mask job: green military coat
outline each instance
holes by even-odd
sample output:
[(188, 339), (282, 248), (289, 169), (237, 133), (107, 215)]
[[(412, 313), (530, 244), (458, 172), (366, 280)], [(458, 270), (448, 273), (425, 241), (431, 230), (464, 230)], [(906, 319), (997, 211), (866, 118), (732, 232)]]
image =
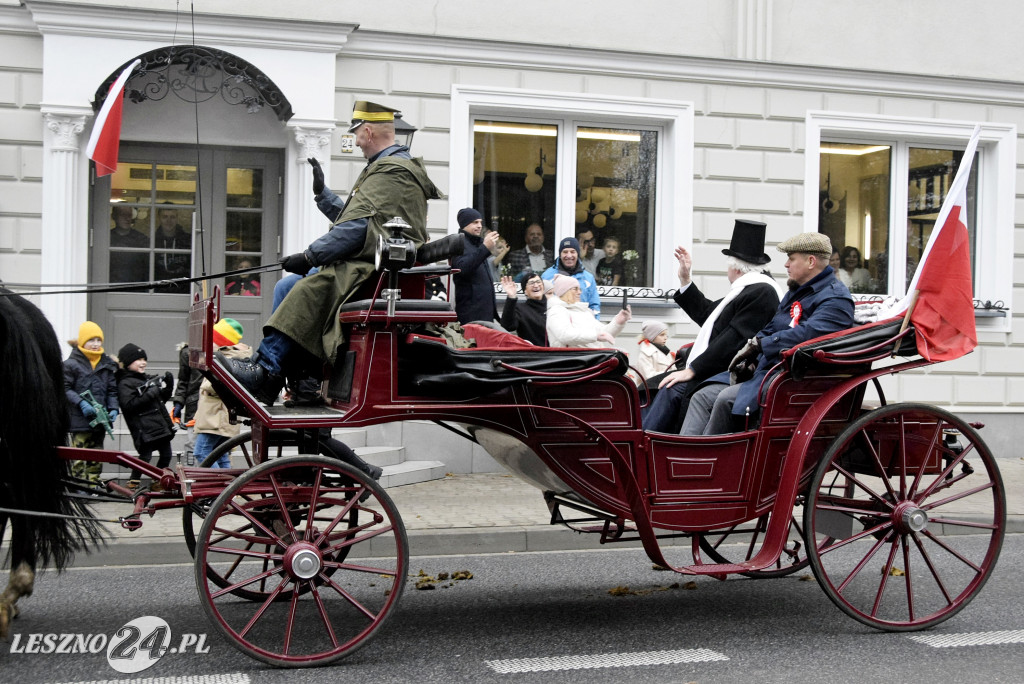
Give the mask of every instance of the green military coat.
[(368, 218), (366, 239), (360, 251), (344, 260), (322, 266), (319, 272), (301, 279), (265, 325), (285, 334), (314, 356), (331, 364), (335, 362), (339, 346), (344, 340), (337, 311), (374, 272), (374, 259), (379, 236), (391, 237), (382, 225), (398, 215), (411, 225), (411, 235), (405, 235), (419, 247), (427, 240), (426, 221), (427, 199), (441, 199), (443, 195), (428, 177), (421, 160), (389, 156), (378, 159), (365, 169), (352, 189), (350, 198), (335, 223), (362, 218)]

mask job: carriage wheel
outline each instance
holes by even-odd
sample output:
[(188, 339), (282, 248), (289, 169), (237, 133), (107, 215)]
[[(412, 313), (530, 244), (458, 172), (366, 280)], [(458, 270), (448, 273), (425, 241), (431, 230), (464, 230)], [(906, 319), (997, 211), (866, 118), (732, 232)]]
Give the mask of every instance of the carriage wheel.
[[(182, 523), (185, 542), (190, 554), (194, 559), (196, 539), (195, 530), (201, 526), (212, 499), (205, 499), (196, 501), (182, 508), (183, 519)], [(214, 448), (199, 466), (209, 468), (223, 455), (236, 448), (240, 449), (248, 468), (252, 468), (255, 462), (249, 448), (252, 440), (251, 431), (245, 431), (231, 438)], [(295, 442), (295, 430), (272, 430), (268, 438), (269, 446), (267, 458), (280, 458), (283, 454), (284, 445)], [(326, 450), (321, 448), (325, 455), (330, 455)]]
[(920, 404), (894, 404), (869, 412), (850, 425), (832, 444), (815, 472), (804, 516), (804, 528), (809, 538), (834, 537), (834, 543), (808, 549), (813, 572), (830, 599), (848, 615), (869, 626), (892, 631), (907, 631), (927, 628), (954, 616), (981, 590), (995, 566), (1005, 530), (1005, 492), (994, 458), (974, 429), (956, 416), (932, 406)]
[[(257, 659), (277, 666), (302, 667), (326, 664), (351, 653), (366, 643), (387, 619), (403, 591), (408, 568), (408, 537), (393, 502), (383, 489), (364, 474), (330, 457), (301, 455), (269, 461), (241, 474), (213, 501), (198, 537), (194, 572), (203, 607), (220, 632), (239, 649)], [(210, 578), (208, 568), (237, 567), (227, 588)], [(264, 586), (267, 593), (257, 602), (241, 600), (233, 594), (240, 589)], [(358, 525), (349, 525), (353, 511), (358, 515)], [(341, 558), (342, 552), (359, 560)]]
[[(714, 530), (699, 535), (700, 547), (714, 562), (732, 564), (750, 559), (759, 551), (772, 513), (768, 513), (756, 519), (736, 525), (725, 530)], [(787, 540), (784, 545), (782, 553), (773, 566), (762, 570), (739, 573), (745, 576), (756, 579), (766, 579), (786, 576), (807, 567), (809, 561), (805, 549), (806, 543), (802, 527), (801, 517), (802, 503), (798, 499), (796, 508), (791, 517)], [(826, 544), (831, 543), (831, 539), (823, 539), (821, 543)]]

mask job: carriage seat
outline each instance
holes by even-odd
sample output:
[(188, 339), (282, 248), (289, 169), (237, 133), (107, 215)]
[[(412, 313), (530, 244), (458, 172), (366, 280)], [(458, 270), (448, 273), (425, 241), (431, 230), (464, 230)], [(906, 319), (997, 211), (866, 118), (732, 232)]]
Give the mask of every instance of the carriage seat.
[(578, 383), (601, 376), (621, 376), (629, 366), (626, 356), (616, 349), (584, 349), (533, 347), (482, 347), (455, 349), (447, 345), (442, 338), (410, 333), (398, 349), (400, 393), (410, 395), (465, 399), (487, 395), (513, 385), (531, 382), (559, 384)]
[(796, 379), (801, 379), (809, 370), (830, 370), (834, 372), (841, 366), (864, 366), (893, 355), (908, 357), (918, 355), (913, 324), (900, 333), (904, 318), (900, 316), (839, 331), (807, 341), (783, 352), (783, 358), (788, 361), (790, 371)]

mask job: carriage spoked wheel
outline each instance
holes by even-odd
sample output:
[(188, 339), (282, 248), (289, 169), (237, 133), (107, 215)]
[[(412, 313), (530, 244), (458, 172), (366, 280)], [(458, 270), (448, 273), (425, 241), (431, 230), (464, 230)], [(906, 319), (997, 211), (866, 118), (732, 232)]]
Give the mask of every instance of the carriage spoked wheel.
[[(715, 530), (700, 534), (699, 539), (700, 548), (715, 562), (731, 564), (751, 559), (758, 551), (766, 533), (771, 512), (753, 520), (722, 530)], [(799, 499), (790, 520), (788, 535), (781, 554), (773, 566), (757, 571), (739, 573), (752, 579), (764, 579), (782, 577), (806, 568), (809, 562), (805, 547), (806, 543), (802, 527), (801, 501)], [(824, 538), (818, 543), (825, 544), (831, 543), (830, 539)]]
[[(213, 499), (198, 499), (183, 507), (182, 512), (183, 518), (182, 523), (185, 542), (191, 556), (195, 558), (196, 538), (195, 531), (206, 517)], [(202, 467), (209, 467), (222, 455), (236, 448), (240, 448), (250, 468), (254, 463), (248, 448), (251, 441), (251, 432), (244, 432), (220, 444), (203, 460)], [(235, 562), (221, 567), (208, 567), (208, 577), (223, 588), (235, 585), (234, 578), (243, 557), (239, 557)], [(268, 458), (282, 458), (283, 448), (295, 440), (295, 432), (291, 430), (276, 430), (270, 432)], [(266, 579), (258, 583), (233, 590), (234, 595), (256, 601), (263, 601), (270, 591)], [(347, 523), (351, 528), (357, 524), (358, 512), (354, 510), (349, 513)], [(346, 547), (338, 551), (334, 560), (342, 561), (350, 549)], [(327, 447), (320, 445), (322, 455), (333, 456)], [(287, 600), (288, 593), (277, 595), (277, 600)], [(268, 554), (273, 546), (264, 546), (260, 550)], [(242, 520), (241, 528), (251, 527), (251, 523)], [(255, 541), (249, 541), (249, 551), (257, 546)], [(268, 569), (272, 563), (268, 560), (263, 561)], [(298, 511), (291, 511), (292, 516), (296, 515)]]
[(863, 415), (834, 440), (814, 474), (805, 509), (804, 527), (809, 539), (834, 538), (831, 544), (809, 546), (809, 560), (817, 580), (831, 600), (848, 615), (869, 626), (890, 631), (910, 631), (930, 627), (955, 615), (981, 590), (995, 566), (1005, 531), (1005, 492), (994, 458), (975, 430), (964, 421), (943, 410), (925, 404), (892, 404)]
[[(241, 474), (211, 503), (197, 540), (194, 573), (203, 607), (220, 632), (242, 651), (271, 665), (294, 667), (322, 665), (347, 655), (365, 644), (385, 622), (402, 594), (408, 569), (408, 542), (403, 523), (389, 495), (368, 476), (328, 456), (299, 455), (268, 461)], [(228, 586), (219, 581), (228, 577), (224, 569), (233, 567)], [(239, 590), (252, 591), (256, 596), (237, 596)]]

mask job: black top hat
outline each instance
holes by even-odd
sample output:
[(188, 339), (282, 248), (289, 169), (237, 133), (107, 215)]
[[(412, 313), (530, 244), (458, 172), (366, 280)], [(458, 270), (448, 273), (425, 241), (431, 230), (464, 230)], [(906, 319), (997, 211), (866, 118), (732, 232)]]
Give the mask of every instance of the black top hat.
[(761, 265), (769, 263), (771, 259), (764, 251), (766, 228), (766, 223), (748, 220), (736, 219), (730, 247), (722, 250), (722, 253), (752, 264)]

